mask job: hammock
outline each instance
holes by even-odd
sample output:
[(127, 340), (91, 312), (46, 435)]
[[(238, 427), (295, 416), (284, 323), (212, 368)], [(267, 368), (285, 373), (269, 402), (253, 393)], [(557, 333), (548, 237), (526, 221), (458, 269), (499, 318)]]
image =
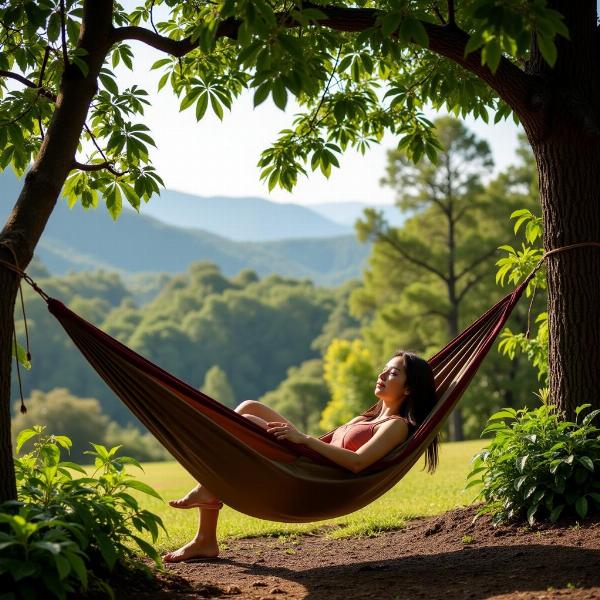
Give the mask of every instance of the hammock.
[[(302, 445), (277, 439), (257, 425), (171, 375), (78, 316), (57, 300), (45, 297), (50, 311), (59, 321), (85, 357), (116, 394), (189, 473), (235, 510), (263, 519), (285, 522), (309, 522), (344, 515), (362, 508), (389, 490), (410, 470), (442, 427), (445, 419), (454, 407), (492, 345), (529, 281), (525, 281), (429, 360), (435, 375), (438, 402), (430, 415), (408, 440), (370, 468), (356, 475)], [(329, 442), (332, 432), (320, 438)]]

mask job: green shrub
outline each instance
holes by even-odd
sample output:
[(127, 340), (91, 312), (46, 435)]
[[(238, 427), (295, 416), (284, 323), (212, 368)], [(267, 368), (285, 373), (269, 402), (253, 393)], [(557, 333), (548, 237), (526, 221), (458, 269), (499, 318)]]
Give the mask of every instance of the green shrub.
[(83, 536), (77, 525), (68, 524), (56, 519), (49, 519), (38, 509), (21, 506), (17, 515), (0, 513), (0, 581), (4, 590), (16, 588), (17, 597), (35, 598), (46, 590), (52, 593), (59, 598), (64, 598), (67, 592), (73, 592), (78, 587), (87, 588), (87, 570), (84, 561), (86, 557), (77, 543), (72, 539), (73, 535)]
[(43, 435), (44, 427), (36, 426), (20, 433), (17, 439), (17, 453), (27, 440), (34, 439), (32, 451), (15, 460), (19, 502), (4, 503), (0, 509), (0, 589), (16, 589), (17, 598), (47, 597), (49, 592), (61, 599), (69, 592), (87, 587), (88, 574), (100, 583), (119, 562), (127, 564), (136, 561), (138, 549), (161, 566), (161, 559), (154, 547), (138, 535), (149, 533), (154, 543), (157, 539), (159, 528), (165, 529), (160, 517), (140, 508), (131, 491), (136, 490), (161, 499), (155, 490), (126, 473), (127, 464), (142, 468), (135, 459), (117, 455), (119, 447), (109, 449), (92, 443), (94, 450), (88, 453), (93, 457), (95, 470), (90, 475), (79, 465), (61, 460), (61, 449), (70, 449), (71, 443), (68, 437)]
[(506, 408), (492, 415), (483, 434), (493, 432), (495, 436), (490, 445), (475, 456), (467, 487), (483, 485), (478, 497), (486, 503), (481, 513), (492, 513), (494, 523), (525, 517), (531, 525), (536, 521), (548, 520), (555, 522), (563, 515), (570, 518), (583, 518), (600, 507), (600, 429), (591, 423), (600, 412), (596, 409), (583, 417), (583, 412), (591, 406), (587, 404), (576, 408), (577, 422), (565, 421), (553, 405), (544, 405), (532, 411)]

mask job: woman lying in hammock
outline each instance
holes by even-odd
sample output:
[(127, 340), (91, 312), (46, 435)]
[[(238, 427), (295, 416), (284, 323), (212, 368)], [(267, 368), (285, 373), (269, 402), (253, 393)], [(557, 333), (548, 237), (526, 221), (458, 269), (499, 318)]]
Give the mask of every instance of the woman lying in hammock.
[[(404, 441), (425, 419), (436, 403), (436, 397), (433, 374), (427, 362), (411, 353), (399, 351), (388, 362), (378, 377), (374, 392), (379, 401), (372, 410), (337, 428), (327, 442), (300, 432), (289, 421), (267, 406), (256, 401), (245, 401), (236, 408), (237, 412), (263, 427), (276, 438), (306, 445), (339, 465), (357, 473), (375, 463)], [(216, 535), (219, 510), (223, 505), (217, 497), (200, 484), (182, 498), (168, 503), (173, 507), (183, 509), (198, 508), (200, 513), (199, 529), (194, 539), (178, 549), (163, 556), (164, 562), (178, 562), (196, 558), (215, 558), (219, 552)], [(426, 468), (432, 472), (437, 464), (438, 448), (437, 437), (426, 450)]]

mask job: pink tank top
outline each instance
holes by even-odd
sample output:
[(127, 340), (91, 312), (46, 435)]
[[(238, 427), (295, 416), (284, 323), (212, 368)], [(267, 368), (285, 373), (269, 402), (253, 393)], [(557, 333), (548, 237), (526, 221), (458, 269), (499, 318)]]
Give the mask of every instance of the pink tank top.
[(332, 437), (329, 443), (338, 447), (353, 451), (357, 450), (372, 438), (375, 432), (375, 428), (380, 424), (392, 419), (399, 418), (403, 418), (397, 415), (393, 415), (384, 419), (375, 422), (371, 421), (361, 421), (350, 424), (343, 425), (334, 430)]

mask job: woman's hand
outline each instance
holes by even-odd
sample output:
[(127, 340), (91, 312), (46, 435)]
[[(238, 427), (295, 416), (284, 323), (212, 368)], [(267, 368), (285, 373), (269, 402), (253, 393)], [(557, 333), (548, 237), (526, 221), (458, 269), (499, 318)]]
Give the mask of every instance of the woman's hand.
[(291, 424), (283, 422), (267, 422), (267, 431), (272, 434), (278, 439), (286, 439), (294, 443), (305, 443), (308, 436), (300, 432)]

